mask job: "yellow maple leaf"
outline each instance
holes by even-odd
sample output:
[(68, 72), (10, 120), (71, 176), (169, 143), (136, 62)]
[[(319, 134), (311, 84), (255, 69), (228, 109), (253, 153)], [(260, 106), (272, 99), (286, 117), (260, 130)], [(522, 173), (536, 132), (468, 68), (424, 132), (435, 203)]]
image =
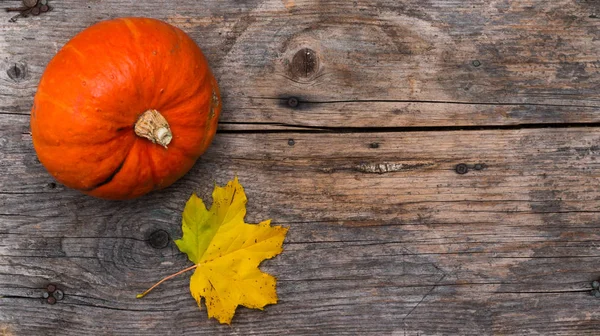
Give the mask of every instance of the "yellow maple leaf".
[[(208, 316), (216, 318), (221, 323), (230, 324), (238, 305), (260, 309), (269, 304), (277, 303), (276, 280), (272, 275), (261, 272), (258, 267), (263, 260), (271, 258), (282, 252), (282, 244), (288, 229), (280, 226), (270, 227), (270, 219), (257, 225), (244, 223), (247, 199), (243, 188), (236, 177), (224, 187), (214, 186), (212, 207), (208, 211), (202, 200), (193, 194), (186, 204), (183, 214), (182, 227), (183, 237), (175, 242), (180, 250), (187, 254), (193, 266), (164, 279), (159, 283), (185, 271), (196, 269), (190, 281), (190, 291), (200, 307), (203, 297), (207, 306)], [(157, 285), (137, 296), (141, 297)]]

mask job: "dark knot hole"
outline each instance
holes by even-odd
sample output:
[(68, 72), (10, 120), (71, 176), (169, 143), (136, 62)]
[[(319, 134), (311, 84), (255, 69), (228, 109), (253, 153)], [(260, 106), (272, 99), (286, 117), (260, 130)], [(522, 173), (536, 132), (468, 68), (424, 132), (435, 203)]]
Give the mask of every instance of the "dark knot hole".
[(161, 249), (166, 248), (169, 244), (170, 240), (170, 236), (169, 233), (164, 230), (160, 229), (151, 233), (146, 240), (149, 245), (153, 248), (157, 249)]

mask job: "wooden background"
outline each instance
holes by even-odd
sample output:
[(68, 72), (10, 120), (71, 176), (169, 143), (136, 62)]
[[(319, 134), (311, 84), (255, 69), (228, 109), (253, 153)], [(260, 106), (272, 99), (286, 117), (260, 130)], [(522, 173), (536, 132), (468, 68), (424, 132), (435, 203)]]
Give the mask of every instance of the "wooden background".
[[(590, 295), (592, 281), (600, 278), (600, 0), (178, 0), (50, 0), (53, 12), (9, 22), (14, 13), (0, 12), (0, 335), (305, 335), (326, 334), (411, 336), (422, 335), (600, 335), (600, 300)], [(29, 112), (37, 84), (47, 62), (75, 33), (98, 21), (122, 16), (149, 16), (165, 20), (187, 31), (204, 50), (221, 85), (224, 105), (219, 132), (214, 143), (189, 174), (173, 186), (134, 201), (112, 202), (90, 198), (56, 183), (36, 159), (29, 132)], [(190, 264), (171, 241), (180, 236), (181, 211), (192, 191), (209, 201), (213, 183), (225, 184), (237, 173), (249, 196), (247, 220), (254, 222), (272, 217), (274, 223), (290, 227), (284, 253), (261, 267), (278, 277), (279, 303), (261, 311), (239, 308), (231, 326), (222, 326), (198, 309), (188, 290), (188, 275), (169, 281), (141, 301), (134, 296), (157, 280)], [(64, 291), (64, 299), (51, 306), (41, 297), (50, 282)], [(155, 233), (165, 231), (171, 240), (164, 248)], [(457, 174), (454, 167), (463, 162), (470, 167), (466, 174)], [(2, 7), (17, 7), (21, 2), (2, 0)]]

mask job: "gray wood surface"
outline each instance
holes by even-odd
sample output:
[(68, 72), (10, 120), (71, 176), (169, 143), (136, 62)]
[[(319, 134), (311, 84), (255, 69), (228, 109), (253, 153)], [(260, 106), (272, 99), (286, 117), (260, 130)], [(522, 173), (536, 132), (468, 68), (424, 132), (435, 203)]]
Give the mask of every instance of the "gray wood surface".
[[(591, 282), (600, 278), (600, 194), (598, 187), (600, 180), (600, 1), (591, 0), (431, 0), (375, 1), (228, 0), (192, 1), (56, 0), (52, 12), (8, 22), (15, 14), (0, 12), (0, 335), (306, 335), (325, 334), (414, 336), (419, 335), (600, 335), (600, 300), (590, 295)], [(29, 111), (39, 78), (47, 62), (73, 34), (100, 20), (128, 15), (156, 17), (186, 30), (204, 50), (221, 85), (224, 100), (220, 131), (211, 147), (187, 176), (168, 189), (132, 201), (118, 202), (93, 199), (56, 183), (36, 159), (29, 132)], [(159, 279), (190, 264), (171, 241), (163, 247), (153, 234), (162, 229), (172, 239), (180, 237), (181, 210), (193, 191), (209, 202), (213, 183), (223, 184), (237, 173), (249, 197), (247, 220), (253, 223), (271, 217), (274, 223), (290, 227), (283, 254), (262, 264), (263, 269), (277, 276), (280, 302), (261, 311), (239, 308), (231, 326), (222, 326), (198, 309), (188, 290), (188, 275), (169, 281), (140, 301), (134, 296)], [(41, 297), (50, 282), (64, 291), (64, 299), (51, 306)], [(469, 165), (467, 174), (457, 174), (454, 167), (461, 163)], [(1, 6), (16, 7), (20, 1), (1, 1)]]

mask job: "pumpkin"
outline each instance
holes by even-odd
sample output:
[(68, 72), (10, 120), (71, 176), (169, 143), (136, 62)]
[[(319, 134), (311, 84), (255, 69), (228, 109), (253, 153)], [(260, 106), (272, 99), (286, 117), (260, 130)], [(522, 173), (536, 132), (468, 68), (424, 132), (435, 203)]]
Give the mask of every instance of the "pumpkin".
[(71, 39), (48, 64), (41, 78), (31, 112), (31, 129), (34, 148), (40, 161), (54, 178), (65, 185), (93, 196), (109, 199), (131, 199), (170, 185), (187, 173), (210, 144), (215, 134), (221, 107), (219, 88), (203, 54), (194, 41), (180, 29), (159, 20), (146, 18), (119, 18), (98, 23), (84, 30)]

